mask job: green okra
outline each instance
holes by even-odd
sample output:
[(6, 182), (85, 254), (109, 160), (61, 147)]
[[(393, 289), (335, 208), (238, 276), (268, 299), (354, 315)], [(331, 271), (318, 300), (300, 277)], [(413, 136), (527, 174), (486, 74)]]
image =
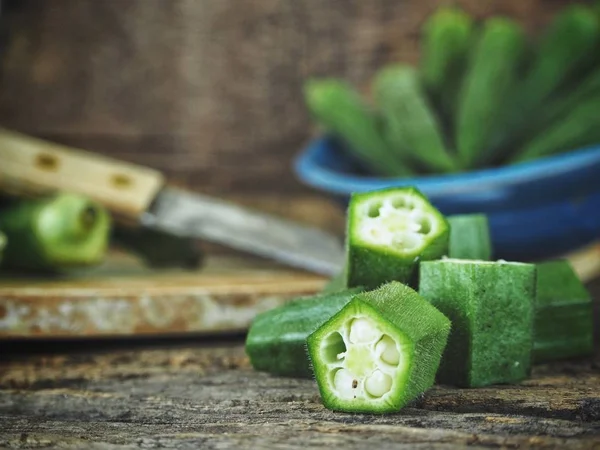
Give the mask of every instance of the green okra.
[(563, 9), (555, 18), (542, 38), (534, 58), (521, 83), (517, 100), (521, 114), (526, 116), (530, 111), (543, 103), (559, 88), (568, 75), (578, 70), (580, 65), (592, 56), (592, 51), (597, 44), (600, 37), (600, 26), (598, 18), (591, 9), (584, 5), (574, 4)]
[(250, 326), (244, 347), (254, 369), (270, 373), (275, 375), (306, 378), (312, 375), (306, 351), (306, 337), (315, 330), (353, 298), (352, 297), (362, 291), (358, 288), (328, 294), (323, 294), (307, 298), (300, 298), (257, 315)]
[(536, 290), (536, 265), (524, 263), (462, 260), (451, 258), (421, 263), (419, 293), (452, 321), (452, 330), (436, 377), (440, 383), (465, 387), (479, 387), (494, 384), (518, 382), (528, 377), (531, 369), (531, 357), (533, 345), (534, 313)]
[(329, 133), (343, 141), (346, 145), (348, 150), (373, 173), (388, 176), (407, 176), (413, 173), (405, 158), (398, 149), (390, 148), (382, 136), (380, 121), (374, 111), (368, 107), (359, 94), (349, 84), (337, 79), (328, 78), (310, 80), (305, 83), (304, 90), (305, 103), (313, 119)]
[[(520, 130), (516, 130), (516, 134), (512, 140), (512, 147), (518, 151), (526, 143), (544, 135), (553, 128), (554, 124), (558, 124), (570, 115), (572, 111), (578, 108), (585, 103), (594, 104), (600, 106), (600, 69), (597, 69), (587, 74), (577, 85), (564, 90), (559, 93), (543, 105), (536, 114), (531, 116), (529, 120), (523, 122), (523, 126)], [(514, 158), (518, 157), (513, 149), (506, 159)]]
[(422, 30), (422, 40), (420, 66), (420, 70), (424, 85), (438, 107), (443, 113), (445, 121), (451, 122), (456, 112), (458, 95), (468, 61), (468, 56), (474, 40), (474, 20), (463, 10), (454, 6), (441, 6), (426, 21)]
[(533, 349), (533, 361), (538, 363), (567, 358), (581, 357), (593, 354), (594, 348), (593, 323), (593, 308), (591, 296), (567, 260), (553, 260), (537, 264), (537, 283), (534, 344)]
[[(521, 80), (516, 87), (510, 102), (510, 107), (503, 119), (503, 128), (505, 132), (493, 146), (510, 155), (512, 149), (520, 145), (519, 138), (527, 134), (532, 123), (544, 126), (537, 128), (539, 134), (544, 134), (551, 125), (550, 117), (556, 110), (553, 104), (553, 97), (560, 94), (561, 90), (568, 90), (568, 96), (576, 93), (587, 80), (576, 80), (569, 82), (576, 75), (587, 72), (593, 68), (595, 56), (600, 39), (600, 25), (598, 16), (587, 5), (574, 4), (566, 7), (556, 15), (539, 42), (535, 50), (531, 61)], [(564, 104), (568, 111), (574, 107), (577, 103)]]
[(330, 409), (347, 412), (384, 413), (396, 412), (433, 385), (436, 371), (450, 331), (450, 322), (447, 318), (412, 289), (398, 282), (392, 282), (376, 290), (362, 293), (355, 296), (339, 311), (307, 338), (308, 351), (324, 406)]
[(400, 148), (409, 154), (412, 160), (416, 161), (429, 171), (442, 172), (455, 172), (458, 167), (446, 145), (439, 120), (429, 102), (421, 85), (418, 72), (415, 68), (404, 64), (397, 64), (382, 68), (373, 81), (373, 90), (376, 103), (381, 108), (385, 137), (392, 148)]
[(2, 264), (6, 268), (47, 271), (60, 271), (64, 269), (89, 266), (99, 264), (103, 260), (108, 244), (111, 224), (108, 212), (100, 205), (80, 195), (64, 193), (33, 200), (15, 200), (0, 210), (0, 226), (8, 240), (4, 253)]
[(561, 152), (574, 150), (589, 145), (595, 144), (600, 141), (600, 117), (598, 110), (600, 96), (596, 96), (580, 103), (564, 117), (560, 118), (547, 129), (535, 136), (520, 149), (509, 161), (514, 164), (534, 160), (541, 157), (550, 156)]
[(449, 225), (445, 218), (420, 191), (412, 187), (392, 188), (362, 193), (354, 193), (351, 197), (348, 209), (346, 241), (347, 260), (346, 267), (346, 286), (362, 286), (368, 289), (374, 289), (387, 282), (398, 281), (415, 286), (418, 262), (440, 258), (448, 253)]
[(476, 44), (461, 88), (456, 127), (456, 142), (459, 159), (464, 169), (470, 169), (485, 163), (493, 157), (490, 153), (490, 145), (502, 126), (502, 120), (507, 100), (515, 88), (526, 47), (524, 32), (516, 22), (502, 17), (495, 17), (486, 20), (479, 38)]
[(459, 259), (490, 260), (492, 256), (492, 247), (488, 217), (484, 214), (463, 214), (459, 215), (452, 215), (447, 217), (450, 227), (450, 233), (448, 257)]

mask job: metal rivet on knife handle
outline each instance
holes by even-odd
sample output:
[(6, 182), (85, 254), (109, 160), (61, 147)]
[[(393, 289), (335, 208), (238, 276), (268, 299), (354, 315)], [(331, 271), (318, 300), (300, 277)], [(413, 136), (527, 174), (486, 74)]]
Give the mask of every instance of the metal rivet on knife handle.
[(0, 190), (14, 195), (35, 196), (58, 191), (68, 191), (85, 195), (101, 203), (113, 212), (116, 218), (126, 221), (137, 221), (147, 209), (164, 184), (163, 175), (157, 171), (104, 157), (93, 153), (71, 148), (4, 129), (0, 129)]

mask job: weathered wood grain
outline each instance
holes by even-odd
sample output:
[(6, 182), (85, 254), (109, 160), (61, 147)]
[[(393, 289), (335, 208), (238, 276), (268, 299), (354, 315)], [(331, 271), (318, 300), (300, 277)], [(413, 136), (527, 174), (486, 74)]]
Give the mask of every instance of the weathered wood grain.
[[(306, 77), (328, 75), (344, 77), (365, 91), (375, 69), (389, 61), (418, 61), (419, 28), (428, 14), (445, 0), (245, 0), (52, 0), (20, 0), (1, 18), (8, 38), (0, 55), (0, 119), (3, 125), (77, 147), (86, 148), (166, 171), (171, 178), (200, 189), (223, 192), (233, 189), (296, 190), (301, 186), (291, 174), (290, 161), (310, 136), (311, 126), (303, 103), (301, 87)], [(457, 0), (478, 18), (498, 13), (510, 15), (532, 31), (537, 29), (568, 0)]]
[(127, 350), (114, 348), (109, 353), (70, 353), (41, 356), (12, 357), (0, 365), (0, 417), (3, 431), (0, 435), (0, 445), (10, 448), (41, 448), (55, 446), (74, 448), (201, 448), (205, 449), (256, 448), (297, 449), (318, 446), (353, 449), (364, 448), (454, 448), (462, 446), (479, 448), (600, 448), (600, 354), (586, 360), (537, 367), (531, 380), (516, 386), (499, 386), (482, 389), (456, 389), (439, 386), (432, 389), (413, 405), (398, 414), (382, 416), (334, 413), (322, 408), (314, 381), (274, 377), (253, 371), (249, 366), (241, 344), (212, 344), (202, 341), (190, 348), (144, 349)]
[(256, 314), (275, 307), (293, 298), (311, 295), (322, 289), (326, 278), (312, 274), (293, 270), (258, 258), (209, 255), (200, 270), (152, 270), (141, 265), (138, 260), (126, 254), (113, 253), (103, 266), (61, 278), (5, 275), (0, 277), (0, 339), (119, 336), (136, 335), (171, 335), (181, 333), (229, 333), (245, 331)]

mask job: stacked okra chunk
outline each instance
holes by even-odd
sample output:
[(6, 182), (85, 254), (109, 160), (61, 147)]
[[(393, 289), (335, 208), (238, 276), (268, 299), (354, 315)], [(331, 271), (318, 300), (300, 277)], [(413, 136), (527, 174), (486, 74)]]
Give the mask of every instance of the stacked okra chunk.
[[(247, 353), (255, 369), (282, 376), (315, 377), (325, 408), (348, 412), (387, 413), (397, 411), (426, 391), (436, 382), (470, 388), (500, 383), (516, 383), (529, 376), (532, 362), (588, 355), (592, 349), (591, 300), (568, 262), (560, 260), (538, 266), (545, 276), (538, 278), (536, 264), (521, 262), (491, 261), (492, 249), (486, 215), (476, 214), (444, 217), (418, 189), (406, 187), (354, 194), (349, 203), (346, 235), (347, 263), (342, 273), (331, 281), (320, 295), (310, 298), (301, 298), (259, 315), (250, 328), (246, 343)], [(558, 278), (562, 280), (562, 289), (549, 288), (557, 294), (549, 297), (547, 284)], [(554, 326), (561, 330), (560, 340), (548, 333)], [(572, 318), (573, 326), (559, 325), (563, 317)]]

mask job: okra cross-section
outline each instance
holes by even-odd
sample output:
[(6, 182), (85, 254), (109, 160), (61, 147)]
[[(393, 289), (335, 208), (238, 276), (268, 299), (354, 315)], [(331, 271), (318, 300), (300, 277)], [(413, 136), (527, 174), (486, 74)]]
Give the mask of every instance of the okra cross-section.
[(358, 294), (343, 308), (307, 338), (308, 351), (324, 405), (329, 409), (350, 412), (384, 413), (397, 411), (432, 385), (450, 329), (450, 323), (447, 318), (409, 287), (397, 282), (392, 282), (376, 290)]
[(347, 229), (347, 286), (362, 286), (368, 289), (374, 289), (387, 282), (398, 281), (415, 286), (415, 274), (419, 261), (436, 259), (447, 254), (449, 237), (449, 225), (444, 217), (429, 201), (423, 194), (413, 187), (393, 188), (364, 193), (353, 194), (349, 203)]
[(462, 260), (449, 258), (425, 262), (420, 265), (419, 293), (448, 317), (452, 322), (453, 328), (438, 371), (439, 383), (468, 387), (478, 387), (492, 384), (517, 382), (529, 376), (533, 338), (533, 315), (536, 287), (536, 265), (514, 262)]

